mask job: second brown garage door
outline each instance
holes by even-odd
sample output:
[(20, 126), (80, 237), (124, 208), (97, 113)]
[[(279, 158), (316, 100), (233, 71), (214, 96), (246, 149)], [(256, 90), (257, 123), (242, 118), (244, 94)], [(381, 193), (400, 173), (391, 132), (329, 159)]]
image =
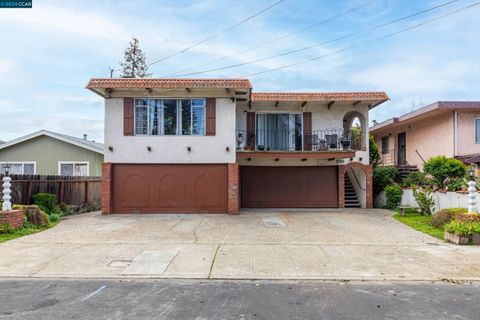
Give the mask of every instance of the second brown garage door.
[(113, 169), (113, 187), (112, 191), (113, 213), (227, 213), (227, 165), (210, 165), (206, 164), (188, 165), (177, 164), (173, 165), (151, 164), (114, 164)]
[(241, 166), (241, 181), (242, 207), (249, 208), (329, 208), (338, 207), (338, 170), (336, 166), (314, 167), (265, 167)]

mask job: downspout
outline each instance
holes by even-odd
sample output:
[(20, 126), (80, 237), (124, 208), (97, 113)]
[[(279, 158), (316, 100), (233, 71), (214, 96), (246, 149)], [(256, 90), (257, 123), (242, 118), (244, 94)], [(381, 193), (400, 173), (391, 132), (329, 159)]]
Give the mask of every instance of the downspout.
[(458, 154), (458, 146), (457, 139), (458, 121), (458, 115), (457, 110), (454, 110), (454, 132), (453, 136), (454, 142), (453, 140), (454, 148), (454, 156), (455, 158)]

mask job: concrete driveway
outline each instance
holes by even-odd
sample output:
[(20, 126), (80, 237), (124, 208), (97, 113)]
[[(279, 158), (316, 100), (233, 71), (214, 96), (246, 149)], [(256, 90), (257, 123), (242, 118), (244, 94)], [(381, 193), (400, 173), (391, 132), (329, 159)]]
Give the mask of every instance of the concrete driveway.
[(350, 210), (255, 210), (243, 211), (239, 216), (219, 215), (120, 215), (102, 216), (98, 213), (87, 214), (66, 219), (53, 229), (0, 244), (0, 277), (101, 277), (235, 279), (340, 279), (357, 280), (361, 279), (382, 280), (437, 280), (447, 278), (462, 280), (480, 280), (480, 248), (471, 246), (454, 246), (415, 231), (393, 219), (391, 211), (379, 210), (354, 209)]

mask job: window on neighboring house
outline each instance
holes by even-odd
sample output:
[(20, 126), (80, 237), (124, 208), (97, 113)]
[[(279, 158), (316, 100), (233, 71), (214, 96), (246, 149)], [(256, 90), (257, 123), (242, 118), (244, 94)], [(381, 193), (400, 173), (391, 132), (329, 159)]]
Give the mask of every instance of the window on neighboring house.
[(9, 170), (10, 174), (31, 174), (33, 174), (32, 175), (36, 173), (36, 167), (35, 162), (20, 162), (16, 161), (14, 162), (1, 162), (0, 165), (0, 173), (3, 174), (5, 173), (5, 167), (7, 163), (10, 168)]
[(205, 99), (135, 99), (135, 135), (205, 135)]
[(381, 142), (382, 140), (382, 154), (388, 154), (389, 152), (389, 145), (390, 137), (388, 136), (383, 136)]
[(475, 142), (478, 144), (480, 144), (480, 118), (476, 119), (475, 120)]
[(87, 162), (59, 162), (58, 174), (60, 175), (67, 176), (88, 176), (89, 174), (89, 163)]

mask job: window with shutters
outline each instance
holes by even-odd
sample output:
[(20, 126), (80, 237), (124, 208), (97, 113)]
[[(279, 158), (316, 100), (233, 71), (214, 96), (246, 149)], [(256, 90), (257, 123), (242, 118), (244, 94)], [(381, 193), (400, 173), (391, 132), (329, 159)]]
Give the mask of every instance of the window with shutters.
[(134, 129), (135, 135), (205, 135), (206, 127), (206, 99), (135, 99), (134, 122)]

